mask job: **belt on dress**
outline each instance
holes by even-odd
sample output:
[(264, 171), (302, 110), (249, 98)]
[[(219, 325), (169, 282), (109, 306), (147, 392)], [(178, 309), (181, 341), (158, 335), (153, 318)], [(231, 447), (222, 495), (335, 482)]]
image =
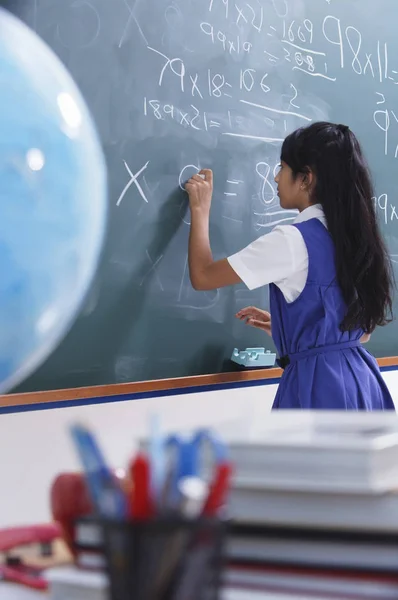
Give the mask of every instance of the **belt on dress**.
[(361, 346), (360, 340), (351, 341), (311, 348), (300, 352), (287, 355), (283, 356), (276, 361), (280, 368), (284, 369), (288, 366), (306, 358), (323, 354), (355, 348)]

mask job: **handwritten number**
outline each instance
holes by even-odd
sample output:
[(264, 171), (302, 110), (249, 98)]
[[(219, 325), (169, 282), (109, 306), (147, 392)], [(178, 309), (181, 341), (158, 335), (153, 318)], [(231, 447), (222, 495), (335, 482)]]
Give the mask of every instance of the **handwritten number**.
[(298, 109), (301, 107), (293, 102), (295, 101), (298, 96), (298, 92), (295, 86), (294, 86), (291, 82), (290, 87), (293, 91), (294, 95), (293, 94), (293, 98), (291, 98), (289, 104), (293, 107), (294, 107)]

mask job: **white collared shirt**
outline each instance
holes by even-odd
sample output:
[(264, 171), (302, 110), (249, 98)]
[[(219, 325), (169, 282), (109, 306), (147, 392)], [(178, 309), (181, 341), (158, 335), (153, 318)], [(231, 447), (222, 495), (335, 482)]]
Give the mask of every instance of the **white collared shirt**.
[[(292, 225), (276, 226), (272, 232), (261, 237), (239, 252), (228, 258), (230, 265), (247, 287), (251, 290), (273, 283), (279, 287), (287, 302), (292, 302), (298, 298), (306, 284), (308, 273), (308, 253), (306, 245), (300, 231)], [(326, 226), (326, 220), (321, 204), (317, 204), (309, 207), (300, 213), (293, 223), (300, 223), (317, 217)]]

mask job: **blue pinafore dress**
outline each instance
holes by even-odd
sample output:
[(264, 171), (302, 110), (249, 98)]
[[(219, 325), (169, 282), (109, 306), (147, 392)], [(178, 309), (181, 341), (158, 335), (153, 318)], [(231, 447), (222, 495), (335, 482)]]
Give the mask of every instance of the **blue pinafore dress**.
[(394, 404), (376, 361), (360, 343), (363, 331), (342, 332), (339, 327), (346, 313), (346, 306), (336, 277), (334, 244), (328, 231), (318, 219), (312, 219), (295, 225), (301, 233), (307, 247), (309, 260), (307, 283), (300, 296), (293, 303), (287, 303), (282, 293), (276, 285), (270, 285), (270, 303), (272, 319), (272, 333), (284, 371), (273, 406), (274, 409), (376, 410), (394, 410)]

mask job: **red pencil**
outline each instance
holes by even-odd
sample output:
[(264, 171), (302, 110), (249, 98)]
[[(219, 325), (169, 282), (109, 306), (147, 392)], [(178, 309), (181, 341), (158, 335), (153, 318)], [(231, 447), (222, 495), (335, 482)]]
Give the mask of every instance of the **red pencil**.
[(231, 463), (223, 462), (216, 466), (216, 473), (215, 478), (211, 485), (209, 494), (203, 509), (203, 514), (206, 516), (216, 516), (218, 512), (224, 505), (226, 500), (226, 496), (229, 490), (232, 473), (232, 468)]
[(130, 514), (133, 519), (142, 520), (150, 519), (153, 515), (153, 508), (150, 491), (150, 465), (144, 454), (139, 453), (136, 457), (131, 466), (131, 476), (133, 484), (130, 506)]

